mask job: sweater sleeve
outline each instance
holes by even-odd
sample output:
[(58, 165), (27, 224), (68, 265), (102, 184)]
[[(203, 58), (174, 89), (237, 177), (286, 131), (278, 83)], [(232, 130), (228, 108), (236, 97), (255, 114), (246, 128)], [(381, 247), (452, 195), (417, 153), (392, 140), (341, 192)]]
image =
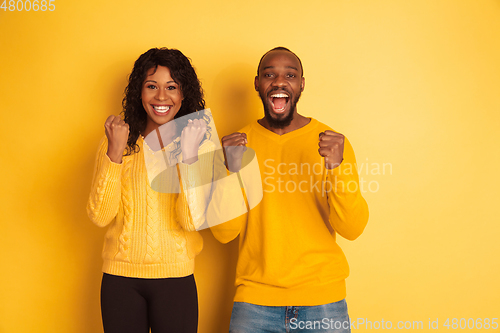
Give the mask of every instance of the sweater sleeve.
[(231, 173), (225, 168), (223, 151), (219, 150), (215, 157), (215, 168), (214, 187), (210, 203), (207, 210), (207, 221), (212, 233), (217, 240), (222, 243), (228, 243), (237, 237), (246, 223), (248, 216), (248, 208), (252, 209), (253, 204), (248, 205), (251, 200), (248, 200), (247, 194), (253, 195), (249, 191), (253, 173), (249, 172), (244, 168), (237, 173)]
[(86, 209), (89, 217), (96, 225), (103, 227), (107, 225), (116, 217), (119, 208), (121, 193), (121, 176), (123, 163), (119, 164), (112, 162), (106, 154), (108, 145), (107, 137), (104, 137), (100, 143), (96, 158), (94, 171), (89, 198)]
[(340, 166), (334, 169), (326, 171), (326, 183), (325, 188), (327, 191), (328, 202), (330, 211), (329, 216), (330, 223), (335, 231), (343, 237), (349, 240), (353, 240), (361, 235), (368, 221), (369, 212), (367, 204), (361, 193), (359, 183), (359, 178), (356, 167), (356, 162), (353, 149), (349, 141), (345, 137), (344, 152), (344, 159)]
[(184, 230), (189, 231), (194, 231), (200, 229), (205, 222), (205, 215), (210, 196), (212, 186), (214, 163), (214, 154), (215, 146), (211, 141), (207, 141), (200, 146), (198, 153), (198, 161), (191, 164), (178, 163), (178, 172), (181, 189), (177, 202), (177, 214), (179, 218), (179, 222)]

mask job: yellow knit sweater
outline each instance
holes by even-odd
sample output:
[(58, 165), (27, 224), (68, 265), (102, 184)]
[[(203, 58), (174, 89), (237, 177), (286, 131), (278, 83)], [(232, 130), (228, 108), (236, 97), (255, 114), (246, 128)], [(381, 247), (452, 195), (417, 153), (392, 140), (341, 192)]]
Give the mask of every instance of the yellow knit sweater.
[[(203, 239), (196, 230), (204, 223), (205, 202), (198, 202), (207, 198), (207, 193), (200, 193), (194, 185), (202, 172), (211, 171), (213, 163), (209, 154), (200, 154), (202, 158), (190, 165), (179, 163), (178, 168), (180, 183), (180, 193), (160, 193), (152, 189), (149, 183), (144, 154), (154, 155), (141, 136), (137, 141), (141, 152), (124, 157), (121, 164), (113, 163), (106, 154), (108, 142), (106, 137), (101, 141), (97, 154), (93, 179), (87, 207), (88, 216), (97, 225), (103, 227), (109, 225), (105, 238), (102, 256), (104, 260), (103, 269), (105, 273), (127, 277), (152, 278), (181, 277), (194, 273), (194, 258), (203, 248)], [(199, 153), (213, 150), (213, 142), (205, 141), (200, 147)]]
[[(338, 301), (346, 297), (345, 279), (350, 272), (345, 256), (335, 240), (338, 234), (352, 241), (361, 234), (368, 220), (368, 207), (360, 192), (354, 152), (348, 140), (345, 140), (344, 160), (338, 168), (328, 171), (324, 166), (324, 159), (318, 154), (318, 143), (319, 133), (331, 128), (311, 118), (310, 124), (281, 136), (270, 131), (255, 122), (239, 131), (247, 134), (248, 146), (256, 151), (262, 180), (263, 200), (247, 214), (211, 228), (214, 235), (221, 242), (228, 242), (239, 235), (239, 255), (236, 272), (236, 290), (235, 301), (268, 306), (314, 306)], [(242, 173), (244, 191), (251, 191), (251, 181)]]

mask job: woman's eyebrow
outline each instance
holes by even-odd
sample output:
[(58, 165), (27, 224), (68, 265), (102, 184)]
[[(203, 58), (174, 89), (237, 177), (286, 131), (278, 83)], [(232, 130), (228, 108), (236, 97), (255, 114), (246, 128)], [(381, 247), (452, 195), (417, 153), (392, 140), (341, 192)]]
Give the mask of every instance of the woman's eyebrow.
[[(153, 80), (146, 80), (144, 83), (150, 82), (157, 83), (157, 81)], [(165, 83), (178, 83), (172, 80)]]

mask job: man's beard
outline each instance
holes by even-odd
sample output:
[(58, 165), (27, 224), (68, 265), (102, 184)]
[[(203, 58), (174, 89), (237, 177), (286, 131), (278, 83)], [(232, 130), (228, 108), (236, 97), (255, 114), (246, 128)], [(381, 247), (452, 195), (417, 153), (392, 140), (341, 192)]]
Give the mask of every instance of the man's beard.
[(285, 117), (279, 118), (273, 118), (271, 114), (270, 105), (269, 105), (267, 97), (263, 97), (259, 90), (259, 95), (263, 104), (266, 119), (268, 123), (271, 128), (282, 129), (290, 125), (293, 119), (296, 106), (301, 96), (301, 92), (299, 92), (296, 98), (291, 100), (289, 113)]

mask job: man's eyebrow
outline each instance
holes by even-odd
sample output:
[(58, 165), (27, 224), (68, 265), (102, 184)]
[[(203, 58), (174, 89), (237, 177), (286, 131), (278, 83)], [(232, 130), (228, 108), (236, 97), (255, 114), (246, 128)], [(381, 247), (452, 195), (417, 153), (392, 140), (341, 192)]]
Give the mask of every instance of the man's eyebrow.
[[(297, 68), (293, 66), (287, 66), (284, 68), (291, 69), (298, 71), (298, 68)], [(276, 67), (273, 66), (267, 66), (262, 69), (262, 70), (271, 69)]]

